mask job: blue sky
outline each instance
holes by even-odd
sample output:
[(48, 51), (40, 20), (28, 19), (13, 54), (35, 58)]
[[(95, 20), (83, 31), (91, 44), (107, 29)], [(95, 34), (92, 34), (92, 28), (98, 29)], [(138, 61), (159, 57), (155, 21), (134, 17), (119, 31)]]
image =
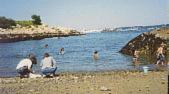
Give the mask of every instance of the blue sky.
[(43, 22), (43, 23), (51, 25), (61, 26), (78, 29), (101, 29), (107, 27), (111, 28), (125, 26), (146, 25), (165, 24), (169, 22), (169, 0), (0, 0), (0, 16), (4, 16), (17, 20), (27, 20), (31, 19), (31, 15), (34, 14), (40, 15)]

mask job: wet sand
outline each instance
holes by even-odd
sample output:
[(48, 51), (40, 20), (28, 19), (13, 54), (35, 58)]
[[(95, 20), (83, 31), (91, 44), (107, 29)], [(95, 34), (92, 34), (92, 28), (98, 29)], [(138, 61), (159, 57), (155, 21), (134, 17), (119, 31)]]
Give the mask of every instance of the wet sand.
[(155, 72), (153, 71), (149, 72), (146, 76), (143, 72), (133, 71), (111, 71), (107, 72), (96, 72), (76, 73), (61, 73), (57, 76), (53, 78), (33, 78), (35, 79), (27, 78), (21, 79), (17, 77), (13, 78), (0, 78), (0, 94), (167, 94), (167, 76), (168, 72), (166, 71)]

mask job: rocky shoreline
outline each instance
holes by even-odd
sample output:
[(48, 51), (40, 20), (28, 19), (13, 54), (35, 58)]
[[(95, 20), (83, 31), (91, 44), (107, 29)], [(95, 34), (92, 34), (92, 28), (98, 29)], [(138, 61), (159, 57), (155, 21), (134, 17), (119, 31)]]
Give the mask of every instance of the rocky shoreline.
[(58, 27), (49, 27), (45, 25), (41, 25), (39, 26), (34, 26), (26, 27), (22, 27), (18, 26), (11, 29), (0, 29), (0, 43), (5, 43), (16, 42), (20, 41), (33, 40), (40, 40), (45, 38), (60, 37), (76, 36), (80, 35), (84, 35), (84, 34), (75, 30), (71, 29), (64, 28)]
[(165, 57), (166, 55), (168, 59), (169, 53), (167, 51), (169, 48), (169, 27), (165, 27), (165, 28), (158, 29), (150, 32), (148, 32), (141, 34), (127, 43), (120, 51), (121, 53), (133, 56), (134, 52), (134, 50), (136, 50), (140, 51), (140, 55), (144, 57), (145, 57), (150, 60), (151, 64), (152, 63), (155, 61), (156, 57), (156, 52), (158, 48), (161, 44), (162, 43), (166, 44), (165, 45)]
[(62, 34), (58, 35), (57, 33), (51, 33), (45, 34), (41, 33), (43, 34), (1, 34), (0, 37), (0, 43), (8, 43), (21, 41), (32, 40), (40, 40), (46, 38), (59, 37), (63, 37), (74, 36), (85, 35), (83, 34), (78, 33), (80, 34)]

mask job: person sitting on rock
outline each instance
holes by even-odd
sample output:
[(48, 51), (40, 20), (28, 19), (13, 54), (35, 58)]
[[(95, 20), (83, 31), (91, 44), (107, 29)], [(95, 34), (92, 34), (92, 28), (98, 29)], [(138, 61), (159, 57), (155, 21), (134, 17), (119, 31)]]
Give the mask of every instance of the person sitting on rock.
[(28, 78), (30, 73), (33, 73), (32, 66), (33, 68), (33, 64), (37, 64), (37, 62), (36, 58), (34, 54), (29, 54), (28, 58), (21, 60), (18, 64), (16, 68), (17, 72), (20, 74), (20, 78), (26, 78), (24, 77)]
[(55, 72), (57, 68), (55, 59), (52, 57), (47, 53), (46, 54), (45, 52), (44, 57), (41, 62), (41, 66), (42, 68), (41, 69), (43, 76), (52, 76), (52, 78), (55, 74)]
[(163, 52), (164, 48), (164, 43), (161, 43), (160, 47), (157, 49), (157, 60), (156, 64), (157, 66), (160, 62), (163, 66), (164, 65), (165, 57), (163, 53), (165, 52)]

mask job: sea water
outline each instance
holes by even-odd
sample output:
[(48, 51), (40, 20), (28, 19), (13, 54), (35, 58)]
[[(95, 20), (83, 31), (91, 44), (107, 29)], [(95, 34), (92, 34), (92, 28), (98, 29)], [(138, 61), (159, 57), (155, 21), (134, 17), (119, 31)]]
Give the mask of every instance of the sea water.
[[(74, 72), (93, 71), (97, 71), (118, 70), (126, 70), (134, 68), (132, 67), (134, 66), (130, 66), (132, 61), (132, 57), (130, 56), (119, 53), (120, 49), (124, 46), (132, 39), (142, 33), (143, 32), (133, 32), (127, 31), (129, 32), (118, 32), (96, 33), (90, 33), (85, 35), (79, 36), (62, 37), (58, 38), (57, 37), (51, 38), (47, 38), (40, 40), (35, 40), (23, 41), (12, 43), (0, 43), (0, 77), (6, 77), (17, 76), (16, 69), (15, 69), (18, 63), (21, 59), (26, 58), (29, 53), (33, 53), (37, 56), (38, 64), (34, 66), (34, 70), (39, 73), (40, 73), (40, 62), (43, 57), (44, 53), (47, 52), (56, 59), (58, 68), (56, 72)], [(99, 55), (99, 60), (93, 60), (92, 55), (95, 50), (97, 50)], [(63, 47), (65, 51), (64, 55), (59, 54), (59, 50)], [(44, 48), (45, 44), (49, 44), (47, 48)]]

